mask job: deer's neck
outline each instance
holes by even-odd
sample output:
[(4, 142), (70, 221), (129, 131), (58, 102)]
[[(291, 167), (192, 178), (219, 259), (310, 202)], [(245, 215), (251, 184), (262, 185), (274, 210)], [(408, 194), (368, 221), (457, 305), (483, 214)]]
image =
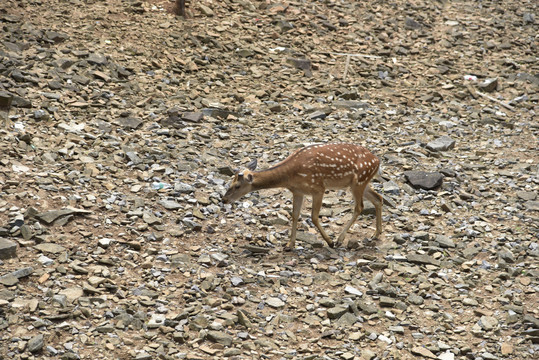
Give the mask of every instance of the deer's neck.
[(281, 166), (259, 171), (254, 174), (253, 186), (254, 190), (268, 189), (272, 188), (287, 187), (288, 182), (289, 178), (288, 170), (286, 166)]

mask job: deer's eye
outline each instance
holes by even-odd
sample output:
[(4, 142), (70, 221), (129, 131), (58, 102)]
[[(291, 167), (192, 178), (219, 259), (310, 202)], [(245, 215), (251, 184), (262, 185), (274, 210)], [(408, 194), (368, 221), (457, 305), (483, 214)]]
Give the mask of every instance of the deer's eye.
[(239, 189), (240, 188), (240, 184), (238, 184), (234, 186), (235, 189)]

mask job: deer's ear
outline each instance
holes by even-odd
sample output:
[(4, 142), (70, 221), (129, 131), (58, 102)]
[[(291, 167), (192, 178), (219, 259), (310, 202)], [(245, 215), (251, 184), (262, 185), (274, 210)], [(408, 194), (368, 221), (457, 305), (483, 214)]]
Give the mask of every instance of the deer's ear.
[(250, 170), (253, 171), (256, 169), (257, 164), (257, 160), (255, 159), (254, 159), (248, 163), (246, 167)]
[(250, 172), (246, 177), (247, 182), (252, 183), (253, 181), (253, 176)]

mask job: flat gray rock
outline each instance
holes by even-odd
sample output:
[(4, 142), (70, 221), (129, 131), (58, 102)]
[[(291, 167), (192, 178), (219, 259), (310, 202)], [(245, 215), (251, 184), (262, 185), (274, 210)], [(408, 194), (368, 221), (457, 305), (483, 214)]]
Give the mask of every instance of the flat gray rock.
[(414, 171), (405, 171), (404, 175), (406, 179), (413, 187), (426, 190), (430, 190), (438, 188), (442, 183), (445, 176), (440, 173), (436, 172)]
[(434, 241), (440, 245), (440, 247), (445, 248), (452, 248), (456, 247), (455, 243), (448, 237), (444, 235), (439, 235), (439, 234), (435, 236)]
[(276, 297), (269, 297), (265, 302), (267, 305), (273, 308), (281, 308), (285, 306), (285, 303), (280, 299)]
[(336, 307), (329, 308), (327, 311), (328, 318), (334, 320), (334, 319), (338, 319), (343, 315), (348, 312), (348, 308), (343, 306), (334, 306)]
[(168, 200), (164, 199), (165, 200), (160, 200), (158, 203), (168, 210), (177, 210), (183, 208), (183, 205), (177, 202), (172, 200)]
[(0, 238), (0, 259), (8, 259), (16, 257), (17, 245), (18, 244), (10, 240), (4, 238)]
[(19, 269), (10, 273), (10, 274), (18, 279), (31, 275), (34, 271), (33, 267), (26, 267)]
[(34, 353), (41, 351), (44, 345), (43, 334), (39, 334), (39, 335), (32, 337), (28, 342), (27, 347), (29, 352)]
[(98, 53), (93, 53), (88, 56), (87, 61), (92, 64), (101, 65), (103, 65), (107, 63), (107, 59), (105, 55)]
[(83, 209), (71, 208), (65, 208), (60, 210), (52, 210), (37, 214), (36, 217), (47, 224), (51, 224), (56, 220), (61, 217), (72, 215), (83, 215), (90, 214), (93, 212), (88, 210)]
[(7, 274), (0, 277), (0, 284), (2, 284), (5, 286), (9, 287), (14, 285), (18, 283), (19, 279), (11, 274)]
[(133, 117), (120, 117), (114, 122), (125, 129), (132, 130), (134, 130), (138, 128), (142, 125), (144, 121), (142, 119)]
[(369, 108), (369, 104), (365, 102), (353, 100), (337, 100), (333, 101), (332, 105), (337, 108), (354, 109), (367, 109)]
[(524, 200), (528, 201), (532, 201), (536, 199), (537, 198), (537, 194), (536, 192), (528, 191), (517, 191), (516, 194), (518, 198)]
[(527, 210), (534, 211), (539, 211), (539, 201), (528, 201), (524, 203), (524, 205)]
[(407, 257), (407, 261), (418, 264), (428, 264), (438, 266), (440, 265), (440, 261), (435, 259), (432, 257), (428, 255), (422, 254), (408, 254)]
[(50, 253), (57, 254), (65, 251), (66, 249), (62, 246), (57, 244), (51, 243), (40, 243), (42, 244), (35, 245), (34, 248), (42, 252), (46, 253)]
[(232, 336), (231, 336), (226, 333), (222, 331), (209, 331), (207, 335), (207, 338), (211, 341), (225, 346), (229, 346), (231, 345), (233, 340)]
[(204, 114), (201, 112), (186, 112), (182, 114), (181, 118), (182, 120), (194, 123), (198, 123), (202, 121), (204, 117)]
[(455, 148), (455, 140), (454, 140), (448, 136), (442, 136), (430, 142), (426, 145), (427, 149), (431, 150), (432, 151), (444, 151)]

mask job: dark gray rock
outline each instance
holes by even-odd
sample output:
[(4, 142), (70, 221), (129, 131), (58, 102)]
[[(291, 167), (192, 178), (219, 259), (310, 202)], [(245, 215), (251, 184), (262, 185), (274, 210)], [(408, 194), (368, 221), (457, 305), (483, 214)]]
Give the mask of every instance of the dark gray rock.
[(4, 109), (6, 110), (10, 108), (12, 103), (13, 97), (10, 93), (4, 91), (0, 91), (0, 109)]
[(414, 188), (418, 188), (428, 190), (436, 189), (442, 184), (444, 176), (440, 173), (436, 172), (414, 171), (405, 171), (404, 175), (407, 180)]
[(186, 112), (182, 114), (181, 118), (182, 120), (194, 123), (198, 123), (202, 121), (204, 117), (204, 114), (201, 112)]
[(12, 105), (13, 107), (24, 108), (30, 108), (33, 106), (32, 105), (31, 101), (27, 99), (20, 96), (14, 95), (13, 94)]
[(10, 240), (4, 238), (0, 238), (0, 259), (7, 259), (16, 257), (17, 243), (14, 242)]

